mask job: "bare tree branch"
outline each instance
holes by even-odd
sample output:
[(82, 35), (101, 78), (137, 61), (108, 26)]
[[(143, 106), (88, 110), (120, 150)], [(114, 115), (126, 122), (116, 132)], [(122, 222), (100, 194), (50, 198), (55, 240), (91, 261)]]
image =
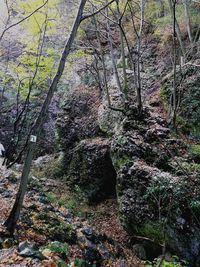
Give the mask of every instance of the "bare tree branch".
[(116, 0), (112, 0), (109, 2), (101, 8), (94, 12), (93, 13), (82, 16), (81, 21), (82, 21), (86, 19), (87, 19), (96, 15), (106, 8)]
[(31, 13), (27, 16), (15, 23), (5, 28), (0, 36), (0, 41), (1, 41), (5, 33), (10, 29), (18, 25), (29, 18), (37, 12), (42, 8), (48, 3), (48, 0), (46, 0), (43, 5), (42, 5), (36, 9)]

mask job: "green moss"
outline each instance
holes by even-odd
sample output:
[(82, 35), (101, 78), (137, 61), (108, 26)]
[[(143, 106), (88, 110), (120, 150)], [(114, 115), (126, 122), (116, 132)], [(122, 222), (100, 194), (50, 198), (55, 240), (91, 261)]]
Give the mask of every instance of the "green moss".
[(116, 170), (120, 170), (121, 168), (122, 167), (126, 165), (127, 163), (131, 161), (130, 157), (128, 155), (124, 154), (123, 155), (119, 156), (121, 155), (113, 155), (112, 159), (114, 166)]
[(161, 257), (159, 257), (155, 259), (152, 261), (147, 261), (143, 262), (145, 267), (158, 267), (156, 266), (165, 267), (186, 267), (189, 265), (184, 261), (180, 260), (177, 256), (172, 256), (170, 261), (166, 260)]
[(85, 214), (85, 212), (88, 208), (87, 202), (82, 193), (79, 189), (75, 188), (75, 192), (74, 193), (68, 192), (68, 194), (67, 195), (59, 196), (53, 193), (49, 193), (47, 194), (48, 200), (52, 203), (54, 203), (64, 207), (70, 210), (74, 215), (81, 216)]
[(48, 249), (53, 252), (57, 253), (58, 255), (62, 255), (64, 253), (66, 256), (69, 252), (69, 245), (67, 243), (63, 243), (57, 241), (53, 242), (44, 247), (47, 249)]
[(177, 127), (185, 134), (189, 134), (191, 130), (192, 126), (188, 123), (189, 122), (184, 119), (186, 118), (184, 118), (179, 115), (177, 115), (176, 120)]
[(80, 267), (85, 267), (86, 265), (86, 264), (85, 260), (78, 258), (76, 258), (75, 261), (75, 266)]
[(168, 92), (165, 86), (163, 85), (160, 89), (160, 98), (163, 104), (165, 110), (169, 109), (168, 108)]
[[(184, 168), (187, 172), (192, 173), (199, 173), (200, 171), (200, 164), (195, 163), (183, 162), (184, 163), (180, 163), (182, 168), (180, 169)], [(177, 167), (178, 169), (178, 166)]]
[(55, 162), (50, 162), (49, 164), (45, 166), (44, 173), (44, 174), (46, 177), (61, 178), (64, 176), (64, 172), (61, 162), (58, 160), (53, 161)]
[(196, 145), (191, 145), (191, 153), (196, 156), (200, 156), (200, 144), (194, 144)]
[(159, 223), (147, 222), (142, 225), (136, 228), (136, 232), (137, 234), (142, 236), (147, 237), (159, 243), (162, 243), (164, 239), (164, 237), (163, 226)]
[(61, 218), (60, 218), (54, 213), (47, 210), (44, 210), (37, 214), (35, 218), (41, 222), (36, 224), (38, 225), (33, 226), (37, 232), (41, 234), (45, 234), (46, 236), (52, 240), (58, 240), (62, 242), (76, 243), (76, 234), (73, 225), (67, 223)]
[(64, 171), (61, 160), (59, 159), (52, 159), (54, 160), (50, 160), (46, 163), (44, 163), (38, 166), (34, 166), (33, 171), (32, 169), (32, 174), (37, 177), (41, 177), (56, 178), (62, 178), (64, 175)]
[(159, 244), (163, 244), (163, 242), (165, 242), (167, 246), (168, 244), (171, 245), (172, 245), (173, 241), (169, 235), (168, 235), (164, 229), (163, 224), (159, 222), (150, 222), (150, 221), (145, 223), (140, 226), (136, 227), (135, 230), (137, 234), (138, 235), (152, 239), (155, 243)]

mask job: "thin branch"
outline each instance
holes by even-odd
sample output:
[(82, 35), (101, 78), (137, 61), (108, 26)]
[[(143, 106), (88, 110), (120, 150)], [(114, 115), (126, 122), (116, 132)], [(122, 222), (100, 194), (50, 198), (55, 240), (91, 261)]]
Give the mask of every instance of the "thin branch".
[(13, 24), (4, 29), (0, 37), (0, 41), (1, 41), (5, 33), (10, 29), (18, 25), (29, 18), (37, 12), (42, 8), (48, 3), (48, 0), (46, 0), (43, 5), (42, 5), (36, 9), (34, 11), (24, 18)]
[(81, 21), (85, 20), (86, 19), (90, 18), (96, 15), (106, 8), (116, 0), (112, 0), (109, 2), (101, 8), (94, 12), (93, 13), (82, 16)]

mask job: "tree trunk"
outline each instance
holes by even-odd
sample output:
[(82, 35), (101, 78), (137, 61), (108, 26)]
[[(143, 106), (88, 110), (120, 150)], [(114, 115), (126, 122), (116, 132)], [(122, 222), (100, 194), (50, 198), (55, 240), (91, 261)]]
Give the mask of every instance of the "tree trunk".
[[(110, 49), (110, 53), (112, 62), (113, 70), (116, 80), (117, 84), (117, 86), (120, 92), (123, 93), (123, 92), (119, 76), (116, 63), (114, 54), (113, 43), (112, 36), (111, 32), (109, 19), (107, 19), (107, 24), (108, 36), (108, 40)], [(108, 7), (107, 9), (107, 18), (108, 16)]]
[(137, 59), (136, 63), (137, 73), (137, 99), (138, 109), (140, 113), (142, 110), (142, 99), (141, 92), (142, 86), (141, 82), (140, 69), (141, 51), (141, 47), (142, 35), (144, 24), (144, 16), (145, 0), (141, 0), (140, 5), (141, 12), (140, 17), (140, 28), (137, 37), (138, 37), (137, 44)]
[(94, 16), (94, 22), (96, 30), (96, 35), (99, 48), (100, 54), (103, 70), (103, 81), (106, 94), (109, 108), (111, 106), (111, 102), (110, 98), (108, 85), (107, 80), (107, 74), (105, 62), (103, 49), (102, 49), (100, 33), (100, 29), (99, 29), (97, 21), (96, 16)]
[(18, 190), (14, 205), (9, 215), (9, 216), (4, 225), (5, 225), (10, 234), (13, 235), (20, 213), (26, 191), (27, 190), (28, 178), (30, 170), (31, 162), (32, 162), (34, 147), (35, 145), (32, 141), (29, 146), (29, 148), (25, 162), (21, 178), (20, 186)]
[(176, 127), (176, 121), (177, 103), (177, 94), (176, 77), (176, 58), (177, 54), (176, 43), (176, 3), (174, 0), (173, 7), (173, 51), (174, 55), (173, 66), (173, 89), (172, 106), (172, 124), (175, 129)]
[(189, 1), (187, 0), (182, 1), (184, 2), (185, 14), (187, 29), (189, 39), (192, 44), (192, 38), (191, 23), (190, 17), (189, 6)]
[[(47, 112), (55, 91), (56, 91), (58, 83), (61, 77), (64, 70), (66, 60), (71, 48), (71, 46), (75, 38), (77, 31), (82, 19), (83, 10), (87, 0), (81, 0), (79, 6), (76, 18), (73, 25), (70, 33), (67, 39), (61, 58), (59, 62), (58, 68), (56, 73), (49, 88), (47, 95), (40, 112), (34, 124), (32, 134), (37, 136), (38, 132), (42, 125), (46, 116)], [(19, 217), (27, 187), (29, 174), (35, 147), (36, 147), (36, 142), (32, 142), (30, 139), (27, 151), (25, 162), (22, 173), (19, 190), (18, 190), (15, 202), (13, 207), (10, 213), (8, 218), (4, 224), (9, 232), (13, 235)]]
[(119, 6), (119, 2), (120, 1), (116, 0), (117, 8), (118, 21), (120, 34), (121, 51), (122, 66), (123, 72), (123, 80), (124, 78), (123, 91), (124, 93), (126, 98), (127, 98), (128, 90), (128, 81), (126, 71), (126, 64), (125, 51), (124, 38), (122, 28), (122, 19), (120, 10)]
[[(181, 50), (183, 56), (185, 59), (185, 50), (182, 39), (180, 28), (176, 18), (175, 19), (175, 27), (177, 36)], [(173, 20), (174, 15), (173, 12), (173, 6), (174, 2), (176, 5), (176, 0), (168, 0), (171, 14)]]

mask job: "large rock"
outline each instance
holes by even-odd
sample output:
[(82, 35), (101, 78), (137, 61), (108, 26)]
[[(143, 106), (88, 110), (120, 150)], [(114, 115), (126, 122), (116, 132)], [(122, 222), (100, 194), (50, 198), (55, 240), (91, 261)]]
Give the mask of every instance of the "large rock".
[(115, 193), (116, 173), (111, 161), (110, 152), (110, 144), (108, 139), (98, 138), (94, 139), (83, 140), (79, 143), (74, 150), (72, 159), (68, 168), (67, 182), (73, 185), (78, 185), (85, 195), (90, 202), (98, 201)]
[(57, 121), (58, 136), (59, 140), (60, 148), (64, 153), (64, 157), (63, 162), (65, 168), (69, 165), (73, 152), (74, 147), (83, 139), (92, 138), (101, 135), (101, 132), (97, 120), (98, 108), (100, 104), (99, 95), (99, 91), (95, 90), (88, 90), (85, 88), (79, 87), (68, 94), (63, 104), (61, 113), (59, 115)]
[[(146, 109), (139, 117), (134, 108), (130, 108), (130, 111), (121, 128), (121, 132), (117, 132), (114, 137), (112, 143), (112, 158), (115, 169), (117, 173), (117, 194), (120, 212), (120, 217), (124, 226), (133, 238), (134, 243), (140, 241), (147, 251), (147, 257), (152, 256), (158, 256), (161, 252), (162, 245), (165, 244), (168, 249), (186, 259), (194, 265), (200, 254), (200, 239), (198, 219), (200, 212), (200, 195), (197, 189), (200, 184), (200, 179), (192, 174), (186, 174), (182, 168), (178, 157), (184, 157), (186, 147), (178, 140), (170, 138), (169, 130), (162, 119), (154, 116)], [(183, 159), (186, 163), (187, 158)]]

